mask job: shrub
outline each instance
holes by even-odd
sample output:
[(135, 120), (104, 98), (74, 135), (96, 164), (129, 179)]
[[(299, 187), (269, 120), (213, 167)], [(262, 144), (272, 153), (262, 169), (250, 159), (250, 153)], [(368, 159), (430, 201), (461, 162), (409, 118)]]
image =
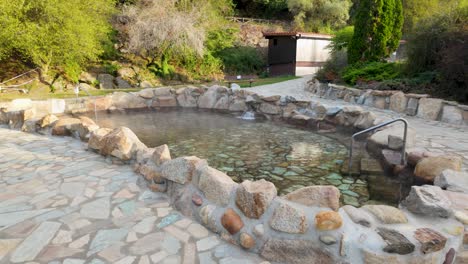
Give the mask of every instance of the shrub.
[(409, 36), (408, 43), (408, 62), (406, 70), (407, 74), (412, 77), (425, 72), (436, 72), (437, 75), (433, 82), (437, 85), (438, 89), (434, 89), (431, 93), (435, 96), (440, 96), (456, 100), (462, 102), (468, 102), (468, 49), (465, 47), (468, 42), (468, 32), (467, 28), (468, 20), (468, 6), (449, 13), (421, 21), (417, 26), (418, 30)]
[(115, 63), (106, 61), (107, 62), (104, 62), (103, 66), (106, 73), (116, 76), (118, 71), (121, 67), (121, 66)]
[(347, 54), (346, 50), (341, 50), (332, 52), (331, 57), (326, 62), (324, 66), (317, 72), (316, 77), (318, 80), (326, 82), (342, 82), (341, 75), (343, 70), (348, 66), (347, 59)]
[(395, 63), (377, 62), (372, 62), (368, 63), (358, 63), (348, 67), (344, 70), (342, 78), (345, 82), (349, 84), (354, 85), (358, 82), (381, 81), (394, 79), (401, 76), (401, 68), (400, 64)]
[(223, 50), (218, 53), (219, 58), (223, 61), (224, 69), (225, 72), (231, 74), (258, 74), (262, 72), (265, 66), (265, 62), (263, 58), (256, 48), (243, 46), (239, 46), (237, 47), (228, 48)]

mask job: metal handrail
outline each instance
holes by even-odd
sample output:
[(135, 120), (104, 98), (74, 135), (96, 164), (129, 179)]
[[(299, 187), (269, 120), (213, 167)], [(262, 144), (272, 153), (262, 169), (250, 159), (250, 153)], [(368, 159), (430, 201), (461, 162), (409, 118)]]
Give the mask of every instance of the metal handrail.
[(404, 124), (404, 129), (403, 144), (401, 156), (401, 165), (405, 165), (406, 159), (406, 144), (407, 138), (408, 122), (406, 119), (402, 118), (398, 118), (387, 122), (385, 122), (356, 133), (352, 135), (351, 140), (351, 144), (349, 154), (348, 170), (348, 174), (351, 175), (352, 161), (353, 148), (355, 137), (370, 132), (375, 131), (375, 130), (388, 125), (398, 122), (403, 122)]

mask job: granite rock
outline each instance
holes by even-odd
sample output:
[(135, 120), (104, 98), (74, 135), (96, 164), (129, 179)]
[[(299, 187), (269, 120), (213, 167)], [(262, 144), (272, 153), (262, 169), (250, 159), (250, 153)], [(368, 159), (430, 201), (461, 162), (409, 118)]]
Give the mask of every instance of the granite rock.
[(432, 183), (436, 177), (440, 175), (444, 170), (450, 169), (456, 171), (461, 171), (462, 162), (461, 158), (454, 156), (438, 156), (436, 157), (427, 157), (420, 160), (417, 164), (414, 172), (415, 176), (429, 183)]
[(161, 166), (162, 172), (162, 177), (175, 182), (182, 184), (184, 184), (191, 181), (194, 174), (197, 168), (197, 167), (206, 165), (206, 161), (198, 158), (194, 156), (188, 157), (180, 157), (166, 162)]
[(450, 208), (452, 203), (450, 201), (443, 192), (440, 187), (436, 186), (425, 185), (423, 186), (412, 186), (409, 194), (405, 200), (402, 203), (408, 210), (416, 214), (419, 214), (427, 216), (447, 218), (451, 216), (453, 212)]
[(201, 171), (199, 177), (198, 187), (204, 194), (207, 199), (213, 202), (218, 205), (223, 206), (227, 206), (230, 200), (231, 194), (238, 184), (234, 182), (231, 178), (222, 172), (210, 167), (206, 166)]
[(263, 214), (269, 206), (272, 200), (276, 197), (277, 193), (276, 188), (273, 183), (263, 180), (252, 182), (248, 180), (241, 183), (238, 188), (236, 194), (236, 204), (238, 207), (247, 217), (252, 218), (259, 219)]
[(327, 207), (336, 210), (339, 208), (340, 190), (333, 186), (308, 186), (310, 187), (305, 187), (292, 192), (282, 197), (293, 202), (295, 202), (309, 206)]
[(281, 201), (279, 205), (275, 210), (271, 219), (270, 220), (270, 224), (271, 228), (275, 229), (275, 230), (287, 233), (294, 234), (303, 234), (307, 231), (308, 227), (307, 219), (303, 210), (283, 201)]

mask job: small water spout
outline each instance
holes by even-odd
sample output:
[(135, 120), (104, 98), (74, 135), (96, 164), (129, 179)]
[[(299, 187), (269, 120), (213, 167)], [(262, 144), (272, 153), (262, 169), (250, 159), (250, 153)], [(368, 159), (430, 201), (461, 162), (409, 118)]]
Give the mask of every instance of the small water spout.
[(246, 111), (242, 114), (241, 119), (246, 120), (255, 120), (255, 112), (251, 111)]
[[(77, 83), (79, 84), (75, 87), (75, 93), (78, 99), (78, 96), (80, 90), (81, 90), (85, 92), (88, 96), (88, 97), (92, 97), (92, 96), (87, 89), (83, 89), (81, 85), (81, 83)], [(98, 123), (97, 108), (96, 103), (96, 99), (94, 96), (93, 100), (94, 104), (94, 109), (95, 121), (96, 125)]]

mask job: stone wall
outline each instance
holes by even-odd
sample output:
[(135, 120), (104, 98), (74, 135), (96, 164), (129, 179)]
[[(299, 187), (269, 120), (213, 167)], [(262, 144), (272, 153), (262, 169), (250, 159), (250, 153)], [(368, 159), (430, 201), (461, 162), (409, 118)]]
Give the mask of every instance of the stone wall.
[(461, 125), (468, 125), (468, 106), (456, 103), (456, 102), (433, 98), (426, 94), (406, 94), (400, 91), (396, 91), (390, 90), (386, 91), (374, 90), (363, 90), (340, 85), (321, 83), (316, 80), (311, 80), (307, 85), (306, 89), (316, 95), (328, 99), (340, 99), (347, 102), (359, 104), (382, 109), (388, 109), (398, 113), (405, 114), (409, 116), (416, 116), (430, 120), (436, 120), (447, 123)]
[[(315, 129), (322, 133), (331, 132), (343, 127), (356, 131), (364, 129), (382, 122), (376, 115), (357, 106), (331, 107), (309, 101), (298, 101), (291, 97), (270, 96), (262, 97), (254, 93), (217, 86), (201, 88), (188, 87), (175, 90), (170, 88), (146, 89), (136, 93), (116, 93), (104, 97), (61, 100), (35, 101), (21, 100), (2, 105), (0, 111), (0, 122), (8, 125), (12, 128), (29, 132), (50, 133), (61, 136), (74, 136), (88, 142), (89, 149), (110, 157), (116, 162), (128, 162), (144, 178), (151, 190), (168, 194), (174, 207), (182, 213), (195, 219), (224, 239), (247, 250), (258, 253), (268, 260), (291, 263), (450, 263), (459, 255), (459, 261), (464, 261), (462, 251), (465, 226), (468, 222), (466, 185), (461, 185), (457, 177), (464, 179), (468, 176), (460, 172), (461, 162), (455, 158), (434, 156), (429, 153), (409, 152), (408, 165), (396, 165), (391, 162), (392, 153), (397, 153), (402, 146), (401, 131), (396, 132), (394, 126), (382, 129), (368, 138), (372, 151), (382, 154), (384, 163), (398, 174), (409, 171), (421, 179), (438, 185), (413, 186), (408, 196), (398, 208), (385, 205), (368, 205), (358, 208), (351, 206), (339, 207), (340, 190), (332, 186), (309, 186), (279, 198), (273, 184), (265, 180), (236, 183), (227, 175), (209, 166), (206, 161), (193, 156), (173, 159), (166, 144), (152, 149), (144, 145), (130, 129), (123, 127), (113, 128), (100, 128), (91, 119), (78, 115), (83, 112), (98, 110), (123, 111), (130, 109), (154, 109), (166, 107), (202, 108), (241, 113), (248, 110), (271, 119), (282, 119)], [(417, 147), (414, 137), (415, 131), (409, 133), (408, 147)], [(361, 162), (367, 171), (373, 168)]]

